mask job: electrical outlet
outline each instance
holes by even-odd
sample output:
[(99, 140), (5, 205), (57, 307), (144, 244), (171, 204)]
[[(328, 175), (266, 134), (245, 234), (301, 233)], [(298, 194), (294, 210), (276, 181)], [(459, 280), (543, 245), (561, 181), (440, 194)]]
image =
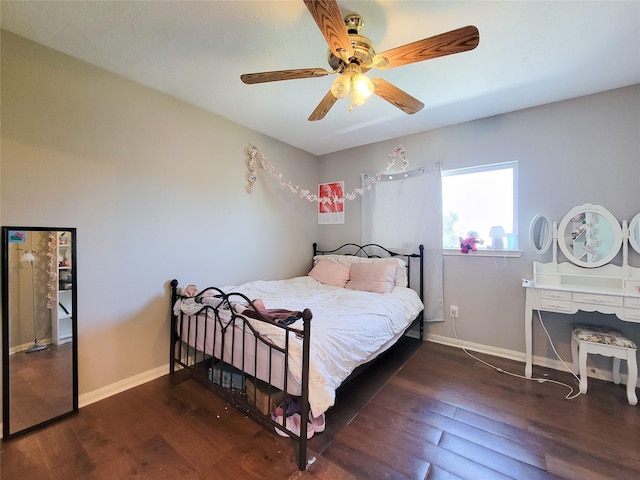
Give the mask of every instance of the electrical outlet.
[(453, 318), (458, 318), (459, 314), (458, 306), (456, 305), (450, 305), (450, 317)]

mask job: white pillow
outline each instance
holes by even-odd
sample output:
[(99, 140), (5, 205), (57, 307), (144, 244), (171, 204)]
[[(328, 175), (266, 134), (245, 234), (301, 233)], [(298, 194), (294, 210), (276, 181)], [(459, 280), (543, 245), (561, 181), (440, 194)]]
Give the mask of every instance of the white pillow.
[(350, 273), (350, 266), (331, 261), (324, 259), (320, 259), (316, 263), (308, 275), (320, 282), (324, 284), (342, 287), (349, 281)]
[(395, 263), (353, 263), (351, 266), (351, 272), (350, 279), (344, 287), (348, 289), (378, 293), (388, 293), (392, 291), (394, 287), (394, 283), (397, 266)]
[(355, 263), (389, 263), (397, 266), (395, 273), (395, 277), (394, 282), (395, 286), (408, 287), (407, 268), (406, 260), (397, 257), (377, 258), (372, 258), (349, 255), (338, 255), (330, 254), (328, 255), (316, 255), (314, 258), (314, 264), (318, 262), (321, 259), (325, 259), (345, 265), (349, 266)]

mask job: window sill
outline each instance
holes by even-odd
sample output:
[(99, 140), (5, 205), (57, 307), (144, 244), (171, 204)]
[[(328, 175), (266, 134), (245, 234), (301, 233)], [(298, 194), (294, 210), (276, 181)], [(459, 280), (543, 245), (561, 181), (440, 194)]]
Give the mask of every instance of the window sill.
[(521, 257), (524, 252), (519, 250), (498, 250), (484, 249), (478, 250), (474, 252), (464, 253), (457, 249), (448, 249), (444, 248), (443, 251), (443, 256), (458, 256), (481, 257), (490, 257), (513, 258), (517, 258)]

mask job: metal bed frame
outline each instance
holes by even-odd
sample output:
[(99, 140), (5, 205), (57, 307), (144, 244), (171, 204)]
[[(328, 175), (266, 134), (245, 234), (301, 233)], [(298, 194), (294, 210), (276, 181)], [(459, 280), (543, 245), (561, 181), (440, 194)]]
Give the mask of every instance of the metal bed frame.
[[(309, 387), (309, 371), (310, 333), (312, 314), (308, 308), (302, 312), (303, 325), (302, 329), (274, 322), (258, 314), (256, 318), (248, 319), (234, 311), (232, 304), (241, 303), (253, 306), (253, 302), (242, 293), (227, 293), (215, 287), (206, 288), (192, 297), (183, 296), (178, 289), (178, 281), (174, 279), (171, 283), (171, 309), (170, 374), (174, 374), (179, 368), (236, 407), (258, 421), (286, 432), (290, 437), (298, 442), (298, 469), (305, 470), (316, 458), (307, 459), (307, 420), (310, 410), (308, 401)], [(299, 435), (286, 428), (286, 416), (282, 416), (282, 424), (260, 409), (257, 386), (250, 391), (246, 388), (247, 382), (262, 386), (262, 392), (267, 398), (267, 412), (273, 411), (279, 402), (272, 402), (272, 395), (279, 393), (280, 401), (285, 402), (289, 396), (289, 348), (291, 336), (302, 340), (302, 372), (299, 398), (302, 418)], [(420, 245), (418, 254), (404, 254), (393, 252), (377, 244), (360, 245), (349, 243), (333, 250), (319, 250), (315, 242), (313, 248), (314, 256), (334, 254), (373, 258), (396, 257), (405, 258), (407, 265), (407, 275), (411, 286), (411, 258), (419, 258), (419, 297), (423, 301), (423, 280), (424, 248)], [(284, 346), (277, 345), (266, 339), (251, 323), (263, 322), (283, 330)], [(190, 297), (203, 306), (196, 313), (189, 315), (182, 312), (175, 314), (173, 309), (176, 302)], [(258, 349), (268, 352), (267, 378), (256, 378)], [(421, 342), (424, 334), (423, 312), (420, 313), (404, 333), (418, 326)], [(208, 354), (206, 345), (201, 351), (195, 347), (207, 337), (207, 328), (213, 328), (211, 335), (213, 344)], [(371, 362), (357, 367), (344, 382), (343, 386), (369, 366)], [(282, 357), (282, 372), (274, 371), (274, 355)], [(272, 384), (272, 378), (283, 378), (282, 390)], [(217, 307), (206, 303), (206, 298), (216, 298)], [(187, 339), (179, 338), (185, 331), (192, 332)], [(233, 361), (239, 356), (242, 360), (240, 365)], [(254, 363), (246, 363), (247, 353)], [(198, 339), (199, 326), (204, 338)], [(246, 337), (252, 340), (248, 343)]]

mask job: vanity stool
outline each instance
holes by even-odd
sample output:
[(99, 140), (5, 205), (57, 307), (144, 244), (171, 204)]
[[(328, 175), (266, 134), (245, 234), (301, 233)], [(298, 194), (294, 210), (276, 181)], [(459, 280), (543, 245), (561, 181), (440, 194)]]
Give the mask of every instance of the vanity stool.
[(609, 357), (613, 357), (613, 379), (615, 384), (620, 384), (620, 360), (623, 359), (627, 361), (628, 372), (626, 389), (629, 405), (636, 405), (638, 401), (635, 391), (638, 373), (636, 356), (637, 346), (633, 341), (625, 337), (617, 330), (611, 328), (582, 324), (573, 324), (571, 344), (574, 370), (579, 371), (580, 380), (579, 385), (581, 394), (587, 394), (587, 354), (592, 353)]

